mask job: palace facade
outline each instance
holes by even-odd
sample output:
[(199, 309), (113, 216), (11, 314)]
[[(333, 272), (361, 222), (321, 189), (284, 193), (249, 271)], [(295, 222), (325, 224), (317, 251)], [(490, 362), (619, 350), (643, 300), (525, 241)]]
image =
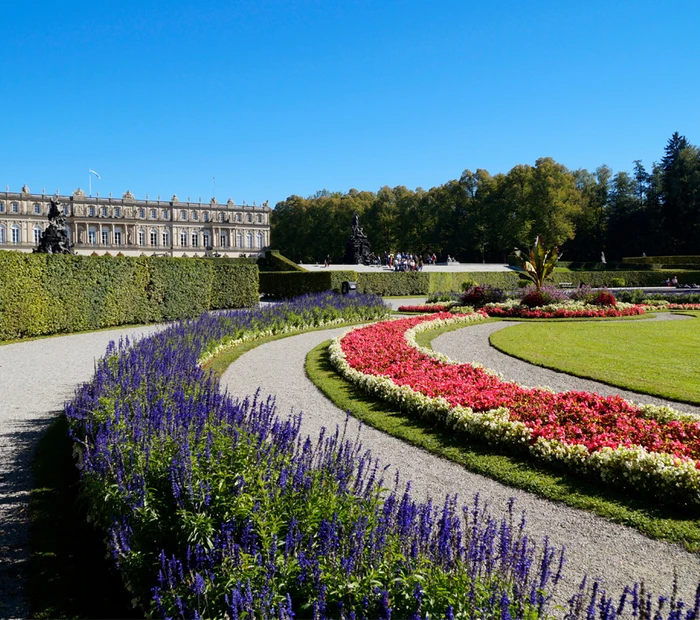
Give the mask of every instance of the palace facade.
[(230, 198), (226, 204), (219, 204), (214, 197), (209, 203), (181, 201), (174, 195), (170, 201), (154, 200), (138, 200), (128, 191), (120, 198), (106, 198), (88, 196), (79, 188), (70, 196), (32, 194), (25, 185), (20, 193), (0, 192), (0, 249), (30, 252), (38, 245), (40, 238), (48, 224), (48, 215), (51, 199), (58, 200), (66, 216), (68, 235), (78, 254), (118, 255), (129, 256), (150, 255), (194, 257), (212, 256), (235, 257), (261, 255), (270, 243), (270, 208), (266, 202), (261, 205), (236, 205)]

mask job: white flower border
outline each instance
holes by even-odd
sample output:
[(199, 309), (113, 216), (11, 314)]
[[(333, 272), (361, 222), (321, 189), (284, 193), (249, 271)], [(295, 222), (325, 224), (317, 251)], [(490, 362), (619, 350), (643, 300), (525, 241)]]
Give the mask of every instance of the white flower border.
[[(681, 503), (700, 504), (700, 471), (693, 460), (685, 460), (668, 454), (649, 451), (642, 446), (607, 448), (592, 453), (583, 445), (539, 438), (533, 444), (531, 431), (521, 422), (511, 420), (508, 408), (502, 407), (478, 413), (467, 407), (453, 407), (442, 397), (432, 398), (407, 386), (399, 386), (387, 377), (365, 374), (349, 366), (341, 346), (342, 338), (354, 328), (332, 341), (329, 350), (330, 361), (339, 374), (365, 392), (408, 411), (439, 422), (447, 427), (473, 435), (492, 443), (527, 451), (539, 460), (564, 465), (571, 469), (596, 475), (605, 482), (663, 495)], [(484, 318), (482, 314), (474, 313), (452, 318), (429, 319), (407, 330), (405, 336), (407, 343), (423, 354), (448, 364), (459, 364), (444, 355), (418, 345), (415, 340), (416, 333), (443, 326), (459, 324), (468, 325)], [(700, 422), (700, 416), (677, 411), (669, 407), (652, 405), (639, 405), (631, 402), (645, 417), (662, 422), (676, 420), (688, 422)]]

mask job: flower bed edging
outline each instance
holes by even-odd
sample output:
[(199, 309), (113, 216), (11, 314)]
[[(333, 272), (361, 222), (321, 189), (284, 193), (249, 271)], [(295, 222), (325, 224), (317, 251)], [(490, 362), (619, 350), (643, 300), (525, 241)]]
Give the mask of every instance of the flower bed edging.
[[(574, 471), (592, 474), (608, 483), (665, 496), (676, 502), (700, 505), (700, 472), (696, 461), (649, 450), (639, 446), (604, 447), (591, 453), (583, 444), (568, 444), (558, 440), (539, 437), (534, 441), (531, 431), (521, 422), (510, 419), (510, 412), (505, 406), (479, 412), (463, 406), (452, 407), (445, 398), (428, 396), (406, 385), (397, 385), (390, 378), (361, 372), (351, 367), (342, 350), (342, 336), (333, 341), (329, 349), (331, 362), (341, 375), (365, 391), (403, 409), (480, 438), (490, 443), (529, 453), (539, 460), (562, 465)], [(667, 407), (629, 405), (637, 408), (643, 417), (663, 423), (674, 420), (685, 423), (700, 423), (700, 417), (675, 411)], [(430, 329), (437, 324), (462, 323), (466, 325), (484, 316), (471, 314), (469, 317), (418, 317), (404, 321), (421, 321), (412, 329)], [(415, 353), (428, 356), (446, 364), (456, 364), (441, 355), (420, 347)], [(415, 340), (408, 329), (405, 335), (408, 346), (415, 346)]]

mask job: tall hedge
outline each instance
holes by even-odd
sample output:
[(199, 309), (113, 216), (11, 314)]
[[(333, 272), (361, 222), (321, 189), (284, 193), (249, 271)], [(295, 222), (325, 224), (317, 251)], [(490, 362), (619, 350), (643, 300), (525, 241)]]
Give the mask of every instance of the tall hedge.
[(129, 324), (171, 320), (196, 316), (209, 309), (234, 308), (252, 305), (258, 301), (258, 269), (254, 264), (198, 259), (142, 257), (137, 258), (76, 256), (41, 254), (27, 254), (6, 251), (0, 253), (0, 340), (78, 331)]

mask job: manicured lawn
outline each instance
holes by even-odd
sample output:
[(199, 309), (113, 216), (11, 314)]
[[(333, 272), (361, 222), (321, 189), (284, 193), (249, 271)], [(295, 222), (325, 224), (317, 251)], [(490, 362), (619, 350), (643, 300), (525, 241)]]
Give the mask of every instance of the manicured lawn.
[(695, 319), (673, 321), (591, 322), (542, 322), (522, 324), (493, 333), (490, 340), (493, 346), (505, 353), (537, 365), (600, 381), (634, 391), (679, 401), (700, 404), (700, 323), (695, 312)]

